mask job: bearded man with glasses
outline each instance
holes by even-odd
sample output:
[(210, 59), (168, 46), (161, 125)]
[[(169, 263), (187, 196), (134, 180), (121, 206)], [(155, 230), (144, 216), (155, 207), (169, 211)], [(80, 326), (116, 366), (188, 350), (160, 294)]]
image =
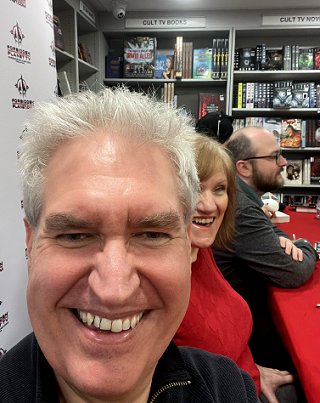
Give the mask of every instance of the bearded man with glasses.
[[(287, 163), (273, 134), (261, 127), (246, 127), (233, 133), (225, 144), (231, 153), (236, 167), (238, 188), (237, 195), (236, 226), (235, 236), (229, 251), (222, 251), (213, 246), (213, 253), (218, 266), (224, 276), (238, 293), (242, 295), (249, 305), (253, 316), (253, 330), (249, 344), (256, 363), (263, 366), (288, 370), (294, 372), (294, 367), (273, 322), (268, 307), (267, 288), (272, 285), (287, 288), (298, 287), (308, 280), (315, 267), (317, 256), (312, 245), (305, 239), (291, 241), (289, 236), (272, 223), (262, 209), (263, 204), (260, 197), (265, 193), (275, 191), (283, 186), (284, 180), (281, 173), (285, 168)], [(291, 402), (303, 400), (287, 400)]]

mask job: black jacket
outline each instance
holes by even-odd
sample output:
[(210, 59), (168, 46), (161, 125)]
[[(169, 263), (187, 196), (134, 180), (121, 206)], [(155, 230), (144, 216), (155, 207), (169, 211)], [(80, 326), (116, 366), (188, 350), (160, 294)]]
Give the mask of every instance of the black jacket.
[[(178, 348), (172, 343), (160, 359), (154, 375), (148, 403), (229, 403), (258, 403), (254, 384), (249, 375), (241, 370), (229, 359), (225, 357), (211, 354), (198, 349), (182, 347)], [(33, 334), (30, 334), (4, 355), (0, 362), (0, 403), (59, 403), (57, 387), (53, 372), (42, 353)]]

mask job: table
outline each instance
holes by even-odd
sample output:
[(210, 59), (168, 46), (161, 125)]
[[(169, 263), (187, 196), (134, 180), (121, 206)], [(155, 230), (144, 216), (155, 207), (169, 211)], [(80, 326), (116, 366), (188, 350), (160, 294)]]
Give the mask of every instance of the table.
[[(270, 290), (270, 304), (273, 318), (296, 367), (308, 403), (320, 403), (320, 307), (315, 306), (320, 303), (320, 261), (318, 261), (316, 268), (311, 278), (302, 286), (296, 289), (285, 289), (273, 287)], [(291, 236), (294, 232), (297, 238), (306, 238), (311, 242), (320, 241), (320, 220), (315, 219), (315, 214), (307, 213), (298, 213), (290, 211), (286, 211), (290, 216), (290, 222), (278, 224), (279, 227)]]

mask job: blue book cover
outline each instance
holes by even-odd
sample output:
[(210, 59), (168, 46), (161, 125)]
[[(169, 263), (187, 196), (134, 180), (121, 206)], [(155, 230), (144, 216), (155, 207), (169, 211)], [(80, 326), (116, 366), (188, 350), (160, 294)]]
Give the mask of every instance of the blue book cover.
[(155, 73), (154, 78), (158, 79), (162, 79), (163, 77), (163, 73), (165, 72), (166, 68), (166, 60), (167, 56), (158, 54), (156, 57), (155, 66)]
[(193, 78), (196, 79), (211, 79), (212, 73), (212, 48), (201, 48), (197, 49), (194, 49), (193, 58)]

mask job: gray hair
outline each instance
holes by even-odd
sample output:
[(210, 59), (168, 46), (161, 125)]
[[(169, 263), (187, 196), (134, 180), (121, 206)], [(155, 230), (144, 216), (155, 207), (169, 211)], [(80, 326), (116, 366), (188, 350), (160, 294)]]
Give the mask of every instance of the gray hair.
[(183, 114), (179, 114), (167, 104), (159, 101), (153, 96), (130, 91), (122, 86), (115, 89), (107, 88), (98, 93), (89, 91), (68, 96), (48, 103), (38, 104), (26, 124), (27, 130), (23, 137), (20, 152), (19, 167), (22, 183), (25, 214), (28, 221), (35, 228), (38, 224), (41, 212), (44, 176), (43, 171), (48, 164), (54, 152), (66, 141), (76, 137), (93, 135), (98, 129), (108, 129), (108, 135), (112, 136), (125, 132), (128, 137), (128, 142), (133, 137), (143, 141), (148, 141), (158, 145), (168, 156), (172, 162), (178, 177), (179, 189), (179, 197), (183, 206), (186, 222), (190, 219), (197, 200), (199, 187), (195, 161), (194, 150), (195, 132), (192, 126), (190, 117)]

